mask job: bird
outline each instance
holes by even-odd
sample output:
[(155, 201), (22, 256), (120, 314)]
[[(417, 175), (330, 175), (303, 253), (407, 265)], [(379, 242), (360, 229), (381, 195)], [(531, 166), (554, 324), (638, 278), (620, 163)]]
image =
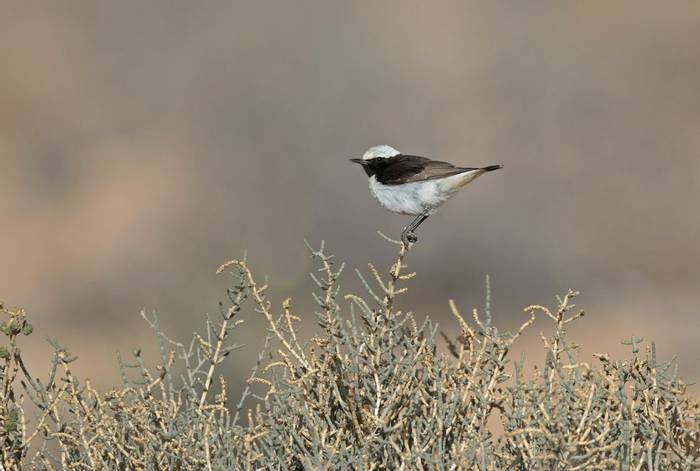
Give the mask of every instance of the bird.
[(483, 174), (503, 168), (501, 164), (482, 167), (458, 167), (448, 162), (433, 160), (421, 156), (404, 154), (398, 150), (388, 145), (377, 145), (368, 149), (361, 158), (348, 159), (362, 166), (368, 177), (370, 192), (385, 209), (398, 214), (415, 216), (414, 220), (402, 229), (401, 240), (407, 246), (417, 242), (416, 229), (442, 205), (466, 185)]

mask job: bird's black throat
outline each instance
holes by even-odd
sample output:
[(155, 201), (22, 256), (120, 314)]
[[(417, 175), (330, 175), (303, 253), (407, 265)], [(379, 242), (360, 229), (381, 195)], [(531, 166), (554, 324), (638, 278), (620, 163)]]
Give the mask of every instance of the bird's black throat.
[(400, 154), (389, 158), (384, 158), (380, 157), (368, 160), (363, 162), (363, 168), (369, 177), (375, 176), (378, 182), (385, 184), (396, 183), (392, 181), (405, 176), (412, 175), (424, 167), (424, 163), (427, 159), (415, 156)]

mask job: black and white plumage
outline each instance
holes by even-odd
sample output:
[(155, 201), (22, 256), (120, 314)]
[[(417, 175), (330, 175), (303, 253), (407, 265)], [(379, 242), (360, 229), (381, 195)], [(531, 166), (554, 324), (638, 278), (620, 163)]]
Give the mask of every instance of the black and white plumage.
[(395, 213), (415, 216), (414, 221), (403, 229), (402, 239), (405, 243), (417, 241), (414, 230), (460, 189), (484, 173), (502, 168), (501, 164), (478, 168), (466, 167), (457, 167), (447, 162), (433, 160), (423, 157), (404, 154), (386, 144), (370, 148), (361, 159), (351, 159), (351, 161), (362, 165), (369, 178), (370, 191), (383, 207)]

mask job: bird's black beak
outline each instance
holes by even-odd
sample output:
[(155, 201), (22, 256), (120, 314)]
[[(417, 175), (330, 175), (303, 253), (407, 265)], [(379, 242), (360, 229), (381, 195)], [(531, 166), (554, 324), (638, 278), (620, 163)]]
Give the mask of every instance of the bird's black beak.
[(364, 160), (359, 158), (353, 158), (348, 160), (351, 161), (351, 162), (363, 165), (364, 164)]

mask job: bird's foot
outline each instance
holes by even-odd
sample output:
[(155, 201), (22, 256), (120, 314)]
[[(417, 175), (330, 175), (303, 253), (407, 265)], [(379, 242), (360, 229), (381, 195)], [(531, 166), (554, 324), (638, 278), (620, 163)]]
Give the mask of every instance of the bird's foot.
[(415, 233), (411, 231), (404, 231), (401, 238), (404, 244), (408, 246), (410, 244), (416, 243), (418, 239)]

